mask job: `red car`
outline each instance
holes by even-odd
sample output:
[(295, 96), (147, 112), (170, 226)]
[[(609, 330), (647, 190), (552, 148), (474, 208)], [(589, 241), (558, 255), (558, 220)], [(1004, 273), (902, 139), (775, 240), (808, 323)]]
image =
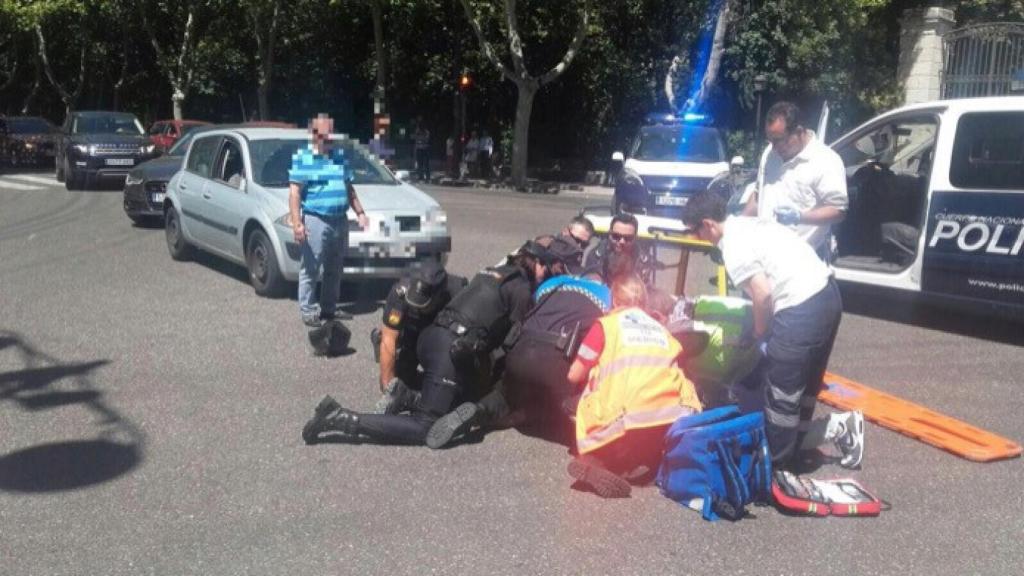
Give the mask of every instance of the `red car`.
[(153, 123), (148, 132), (149, 137), (152, 143), (161, 151), (166, 151), (182, 136), (194, 128), (210, 124), (209, 122), (190, 120), (164, 120)]

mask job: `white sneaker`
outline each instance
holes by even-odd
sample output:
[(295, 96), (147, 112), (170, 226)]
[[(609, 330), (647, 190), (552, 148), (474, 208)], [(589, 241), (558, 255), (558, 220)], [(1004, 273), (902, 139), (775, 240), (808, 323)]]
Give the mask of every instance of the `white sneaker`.
[(862, 411), (852, 411), (843, 426), (843, 431), (834, 439), (835, 444), (843, 455), (840, 461), (840, 465), (846, 468), (858, 468), (862, 460), (864, 451), (864, 419)]

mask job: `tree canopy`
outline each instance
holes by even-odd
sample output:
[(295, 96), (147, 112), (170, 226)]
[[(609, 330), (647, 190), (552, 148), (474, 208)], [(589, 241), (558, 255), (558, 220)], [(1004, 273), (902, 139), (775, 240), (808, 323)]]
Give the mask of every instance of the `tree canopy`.
[[(335, 116), (339, 129), (364, 139), (371, 133), (374, 87), (382, 80), (396, 143), (418, 116), (430, 127), (438, 154), (454, 128), (458, 78), (465, 72), (473, 81), (465, 96), (469, 128), (481, 127), (495, 137), (500, 155), (510, 159), (519, 88), (502, 70), (518, 71), (517, 56), (510, 52), (505, 0), (0, 0), (0, 113), (31, 113), (60, 122), (68, 109), (119, 109), (135, 112), (145, 123), (174, 115), (174, 93), (179, 92), (183, 117), (232, 122), (259, 116), (298, 123), (322, 110)], [(645, 113), (669, 107), (665, 82), (679, 94), (691, 93), (699, 55), (693, 45), (710, 23), (722, 0), (618, 0), (614, 2), (519, 0), (514, 5), (522, 68), (539, 79), (564, 60), (571, 46), (578, 48), (554, 81), (538, 83), (528, 140), (532, 166), (558, 163), (562, 168), (601, 169), (612, 151), (624, 147)], [(936, 4), (922, 0), (731, 0), (718, 78), (706, 95), (706, 104), (741, 149), (754, 129), (754, 78), (762, 74), (766, 79), (765, 103), (788, 97), (813, 108), (828, 99), (837, 126), (843, 130), (902, 101), (896, 77), (900, 18), (904, 10)], [(939, 3), (956, 11), (958, 26), (979, 21), (1024, 21), (1024, 0), (952, 0)], [(469, 5), (501, 66), (488, 57), (463, 8)], [(375, 48), (374, 13), (379, 16), (381, 53)], [(581, 23), (586, 37), (574, 45)]]

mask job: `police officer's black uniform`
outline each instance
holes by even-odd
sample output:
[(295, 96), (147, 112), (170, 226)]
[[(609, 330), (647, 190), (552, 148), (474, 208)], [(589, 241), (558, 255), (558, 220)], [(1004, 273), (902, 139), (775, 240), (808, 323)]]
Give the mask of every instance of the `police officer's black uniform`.
[(422, 332), (417, 342), (417, 354), (423, 369), (422, 392), (410, 414), (385, 415), (371, 414), (357, 414), (343, 409), (329, 396), (317, 407), (314, 417), (303, 430), (304, 441), (313, 443), (321, 431), (336, 430), (352, 436), (360, 436), (385, 443), (423, 444), (432, 424), (451, 409), (473, 380), (475, 359), (497, 347), (505, 338), (512, 324), (522, 320), (531, 303), (532, 273), (514, 264), (481, 270), (446, 306), (431, 325)]
[[(461, 291), (467, 284), (467, 280), (463, 277), (447, 274), (443, 286), (432, 287), (439, 292), (430, 295), (429, 301), (421, 303), (416, 298), (416, 283), (424, 281), (411, 276), (402, 278), (392, 286), (386, 298), (382, 316), (383, 325), (398, 332), (395, 354), (394, 373), (405, 385), (418, 390), (420, 386), (417, 370), (419, 363), (417, 351), (417, 343), (420, 335), (435, 319), (442, 308), (447, 305), (453, 296)], [(375, 348), (375, 354), (379, 360), (381, 335), (379, 329), (375, 329), (371, 337)]]
[[(585, 284), (563, 284), (540, 295), (524, 321), (518, 338), (506, 358), (504, 379), (506, 395), (512, 408), (522, 410), (536, 423), (560, 425), (565, 423), (563, 403), (575, 394), (566, 378), (576, 349), (593, 324), (606, 312), (609, 305), (608, 299)], [(559, 433), (564, 432), (556, 427), (552, 432)]]

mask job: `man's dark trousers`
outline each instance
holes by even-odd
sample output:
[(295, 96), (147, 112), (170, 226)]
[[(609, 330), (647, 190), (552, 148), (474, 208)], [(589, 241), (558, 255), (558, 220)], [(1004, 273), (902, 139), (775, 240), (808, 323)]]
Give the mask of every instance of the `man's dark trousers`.
[(842, 305), (840, 294), (834, 279), (830, 278), (828, 284), (819, 292), (801, 304), (781, 310), (774, 315), (768, 341), (763, 383), (767, 435), (773, 463), (776, 467), (785, 467), (797, 451), (801, 425), (810, 422), (823, 381), (824, 375), (841, 319)]

